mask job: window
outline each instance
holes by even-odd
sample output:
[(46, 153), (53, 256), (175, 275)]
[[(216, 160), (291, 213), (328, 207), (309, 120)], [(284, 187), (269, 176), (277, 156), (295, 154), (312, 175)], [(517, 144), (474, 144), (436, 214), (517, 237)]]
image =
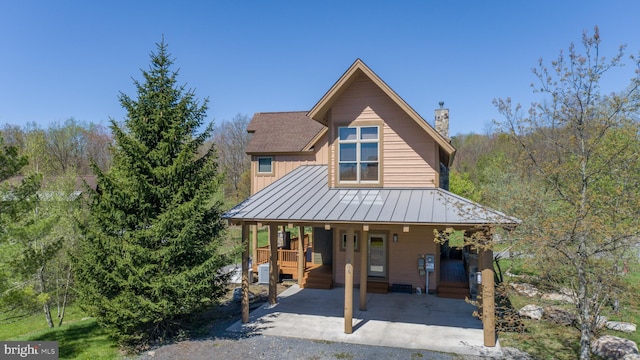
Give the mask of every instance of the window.
[(272, 165), (272, 158), (270, 157), (259, 157), (258, 160), (258, 174), (270, 174), (273, 172)]
[[(346, 250), (346, 246), (347, 236), (346, 232), (341, 232), (341, 250)], [(355, 232), (354, 235), (353, 239), (354, 245), (354, 251), (359, 251), (358, 242), (358, 238), (359, 232)]]
[(338, 168), (339, 182), (344, 183), (377, 183), (379, 180), (379, 126), (362, 126), (360, 127), (343, 127), (339, 128), (338, 145)]

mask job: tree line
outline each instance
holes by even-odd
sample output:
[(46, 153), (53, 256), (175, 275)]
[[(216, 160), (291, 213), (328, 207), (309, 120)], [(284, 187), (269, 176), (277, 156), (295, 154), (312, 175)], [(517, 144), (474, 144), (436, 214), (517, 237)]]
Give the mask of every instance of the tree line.
[[(27, 163), (12, 175), (26, 175), (38, 173), (47, 178), (56, 178), (62, 176), (80, 176), (93, 175), (92, 163), (103, 171), (109, 170), (112, 160), (113, 135), (109, 128), (101, 124), (78, 121), (72, 117), (62, 122), (54, 122), (42, 129), (37, 123), (29, 123), (22, 127), (6, 123), (0, 129), (4, 146), (15, 148), (18, 156), (28, 159)], [(231, 119), (222, 121), (214, 126), (211, 135), (202, 148), (205, 149), (215, 144), (220, 171), (223, 175), (225, 203), (229, 206), (247, 197), (250, 191), (250, 159), (245, 150), (250, 137), (246, 130), (249, 122), (248, 115), (238, 113)]]

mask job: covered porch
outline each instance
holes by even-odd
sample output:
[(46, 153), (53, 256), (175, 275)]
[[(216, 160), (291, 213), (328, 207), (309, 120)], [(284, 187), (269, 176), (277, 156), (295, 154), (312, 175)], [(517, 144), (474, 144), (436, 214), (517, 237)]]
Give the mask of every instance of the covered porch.
[[(343, 318), (344, 288), (336, 288), (329, 290), (300, 289), (295, 285), (278, 295), (278, 302), (276, 306), (266, 305), (252, 311), (247, 324), (238, 321), (226, 330), (251, 335), (261, 335), (300, 338), (311, 340), (426, 350), (478, 356), (500, 356), (502, 352), (500, 346), (489, 348), (483, 347), (483, 335), (482, 322), (470, 314), (476, 308), (463, 300), (442, 298), (432, 295), (420, 296), (403, 293), (375, 294), (367, 294), (367, 311), (355, 311), (354, 316), (354, 332), (346, 335), (342, 329)], [(359, 298), (359, 291), (355, 289), (355, 298)]]
[[(327, 166), (301, 166), (225, 214), (229, 221), (242, 226), (245, 249), (243, 257), (243, 323), (249, 322), (248, 301), (248, 262), (251, 225), (268, 225), (270, 230), (270, 261), (269, 304), (277, 304), (276, 284), (279, 278), (277, 240), (278, 227), (298, 227), (301, 234), (306, 226), (331, 231), (333, 258), (332, 265), (333, 279), (342, 287), (344, 303), (339, 309), (342, 314), (345, 335), (362, 330), (354, 324), (354, 313), (368, 311), (367, 292), (372, 283), (385, 282), (389, 285), (405, 282), (412, 290), (423, 283), (425, 291), (437, 289), (441, 270), (439, 245), (434, 242), (434, 233), (452, 229), (473, 232), (485, 236), (490, 244), (491, 230), (495, 226), (515, 224), (517, 220), (438, 188), (402, 189), (336, 189), (327, 187)], [(482, 274), (483, 282), (478, 290), (484, 299), (481, 306), (484, 346), (496, 346), (494, 311), (493, 256), (489, 245), (478, 250), (478, 269)], [(297, 250), (298, 279), (303, 279), (305, 268), (303, 246)]]

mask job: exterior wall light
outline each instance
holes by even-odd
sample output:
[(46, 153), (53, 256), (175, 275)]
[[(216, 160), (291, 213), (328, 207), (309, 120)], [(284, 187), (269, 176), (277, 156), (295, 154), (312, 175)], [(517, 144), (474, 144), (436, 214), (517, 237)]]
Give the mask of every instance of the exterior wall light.
[(398, 242), (398, 235), (399, 234), (395, 233), (393, 235), (393, 242), (396, 243)]

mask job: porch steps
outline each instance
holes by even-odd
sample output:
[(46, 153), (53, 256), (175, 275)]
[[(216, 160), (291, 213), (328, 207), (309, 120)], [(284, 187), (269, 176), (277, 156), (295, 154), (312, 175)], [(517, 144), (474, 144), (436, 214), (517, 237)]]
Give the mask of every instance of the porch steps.
[(306, 270), (303, 279), (301, 283), (301, 288), (316, 289), (330, 289), (333, 287), (332, 272), (331, 266), (324, 265), (326, 266), (320, 266), (312, 267)]
[(380, 281), (367, 281), (367, 293), (377, 293), (384, 294), (388, 293), (389, 289), (389, 284), (388, 282)]
[(442, 281), (439, 285), (437, 289), (437, 293), (439, 297), (448, 298), (461, 299), (465, 299), (465, 297), (469, 296), (469, 287), (467, 283), (459, 282), (448, 282)]

